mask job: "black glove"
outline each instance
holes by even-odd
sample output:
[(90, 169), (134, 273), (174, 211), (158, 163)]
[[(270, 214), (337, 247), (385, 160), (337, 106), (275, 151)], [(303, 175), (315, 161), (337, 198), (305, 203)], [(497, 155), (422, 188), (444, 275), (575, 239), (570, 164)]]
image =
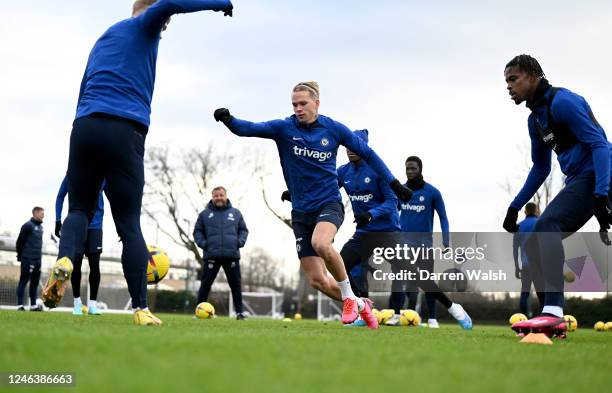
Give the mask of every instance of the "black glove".
[(515, 270), (515, 276), (517, 279), (521, 279), (521, 270), (517, 268)]
[(21, 261), (21, 254), (18, 253), (16, 256), (17, 261)]
[(287, 201), (291, 202), (292, 201), (290, 192), (287, 190), (285, 190), (281, 195), (281, 201)]
[(518, 214), (518, 210), (512, 207), (508, 207), (507, 213), (503, 223), (503, 228), (507, 231), (511, 233), (517, 232), (519, 228), (517, 224)]
[(612, 245), (607, 232), (610, 227), (611, 217), (611, 211), (609, 207), (609, 200), (607, 196), (594, 196), (594, 214), (600, 226), (600, 238), (603, 243), (608, 246)]
[(214, 111), (214, 118), (217, 122), (221, 121), (222, 122), (227, 126), (229, 122), (230, 122), (232, 117), (229, 110), (225, 108), (219, 108)]
[(401, 200), (405, 202), (409, 201), (411, 198), (413, 193), (411, 189), (403, 185), (396, 179), (394, 179), (389, 185), (391, 186), (390, 187), (399, 198)]
[(216, 12), (222, 11), (224, 14), (224, 16), (228, 16), (232, 17), (233, 15), (233, 6), (230, 1), (230, 5), (227, 7), (222, 9), (214, 10)]
[(60, 238), (61, 229), (62, 225), (61, 221), (56, 221), (55, 224), (55, 228), (54, 232), (57, 237)]
[(359, 228), (363, 227), (370, 223), (372, 219), (372, 215), (368, 212), (363, 212), (355, 216), (354, 224), (355, 223), (356, 223), (358, 228)]

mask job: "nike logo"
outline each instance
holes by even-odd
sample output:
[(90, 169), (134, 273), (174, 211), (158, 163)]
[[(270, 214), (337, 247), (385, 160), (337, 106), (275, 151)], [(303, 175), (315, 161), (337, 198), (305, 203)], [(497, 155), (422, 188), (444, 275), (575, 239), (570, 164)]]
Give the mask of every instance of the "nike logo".
[(332, 215), (330, 214), (322, 214), (318, 217), (322, 217)]
[(102, 250), (102, 247), (100, 246), (97, 247), (98, 250)]
[(295, 141), (299, 140), (303, 140), (303, 138), (296, 137), (292, 137), (293, 140)]
[(343, 183), (347, 184), (351, 182), (350, 179), (349, 181), (346, 181)]

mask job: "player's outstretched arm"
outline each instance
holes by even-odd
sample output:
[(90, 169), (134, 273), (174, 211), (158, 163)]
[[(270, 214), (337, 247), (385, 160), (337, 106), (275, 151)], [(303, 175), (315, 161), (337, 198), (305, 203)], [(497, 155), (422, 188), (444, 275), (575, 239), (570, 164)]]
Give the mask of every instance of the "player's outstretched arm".
[(551, 159), (552, 153), (551, 149), (546, 146), (537, 133), (534, 123), (533, 115), (530, 115), (528, 123), (529, 131), (531, 142), (531, 154), (533, 165), (523, 186), (509, 207), (502, 226), (508, 232), (516, 232), (518, 229), (517, 221), (518, 217), (518, 211), (532, 198), (548, 176), (551, 170)]
[(231, 115), (230, 111), (225, 108), (219, 108), (213, 113), (214, 118), (217, 122), (221, 122), (233, 133), (239, 136), (248, 137), (257, 137), (274, 139), (278, 132), (279, 128), (283, 122), (282, 120), (276, 120), (256, 123), (244, 120), (238, 119)]
[(339, 122), (335, 122), (339, 135), (339, 142), (350, 150), (354, 152), (367, 162), (372, 168), (374, 170), (402, 201), (409, 201), (413, 191), (403, 185), (395, 178), (381, 158), (367, 145), (367, 143), (353, 133), (345, 126)]
[(67, 180), (65, 176), (59, 188), (56, 198), (55, 207), (55, 226), (54, 233), (59, 239), (61, 230), (61, 219), (63, 207), (64, 199), (68, 192), (67, 187)]
[(175, 14), (184, 13), (188, 13), (208, 10), (218, 12), (223, 11), (225, 16), (233, 16), (233, 6), (230, 0), (158, 0), (145, 11), (141, 16), (144, 26), (150, 30), (159, 31), (170, 17)]

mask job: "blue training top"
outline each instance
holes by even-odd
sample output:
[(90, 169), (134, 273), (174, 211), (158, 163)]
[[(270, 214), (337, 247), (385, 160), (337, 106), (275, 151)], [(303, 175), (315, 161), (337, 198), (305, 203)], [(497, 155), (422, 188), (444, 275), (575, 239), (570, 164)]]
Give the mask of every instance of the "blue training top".
[[(104, 205), (103, 192), (106, 188), (106, 182), (104, 181), (101, 188), (98, 201), (98, 205), (95, 213), (92, 219), (89, 224), (88, 229), (102, 229), (103, 223), (104, 209)], [(67, 184), (67, 178), (65, 177), (62, 182), (56, 198), (55, 208), (56, 216), (56, 222), (61, 221), (63, 205), (65, 197), (68, 193)]]
[(523, 221), (518, 224), (519, 228), (517, 232), (513, 236), (513, 255), (515, 262), (518, 262), (518, 253), (519, 247), (521, 251), (521, 255), (522, 267), (526, 267), (528, 265), (528, 261), (524, 246), (529, 236), (534, 230), (538, 217), (534, 215), (528, 215)]
[(305, 126), (300, 125), (295, 115), (285, 119), (256, 123), (233, 118), (228, 125), (229, 130), (238, 136), (259, 137), (272, 139), (276, 142), (285, 181), (291, 195), (293, 209), (300, 212), (311, 212), (319, 210), (325, 203), (336, 201), (341, 202), (336, 165), (337, 150), (340, 145), (345, 146), (365, 160), (380, 177), (382, 182), (390, 184), (394, 177), (381, 159), (363, 140), (355, 135), (344, 125), (328, 117), (320, 115), (315, 123)]
[[(565, 88), (559, 88), (552, 101), (550, 108), (551, 115), (555, 122), (567, 127), (575, 137), (578, 142), (557, 156), (561, 171), (567, 176), (566, 184), (570, 182), (578, 175), (588, 172), (595, 172), (595, 184), (594, 195), (607, 196), (609, 189), (612, 145), (608, 142), (605, 132), (595, 119), (587, 101), (582, 97)], [(552, 94), (552, 86), (544, 94), (545, 99), (541, 101), (542, 105), (538, 105), (533, 108), (528, 120), (529, 135), (531, 140), (531, 154), (533, 165), (524, 185), (510, 206), (518, 210), (522, 208), (533, 196), (546, 179), (551, 169), (551, 148), (546, 145), (537, 130), (535, 122), (538, 121), (545, 129), (548, 125), (548, 103), (546, 99)]]
[(449, 247), (449, 225), (442, 196), (439, 190), (427, 182), (421, 189), (413, 190), (413, 194), (411, 199), (408, 203), (400, 202), (400, 223), (402, 232), (406, 232), (415, 233), (415, 236), (408, 236), (409, 242), (414, 246), (416, 245), (433, 246), (433, 223), (434, 211), (437, 212), (439, 218), (443, 236), (443, 246)]
[(146, 126), (150, 123), (151, 102), (154, 88), (157, 56), (161, 30), (164, 24), (173, 14), (194, 12), (204, 10), (220, 11), (232, 5), (229, 0), (159, 0), (138, 16), (123, 20), (110, 27), (96, 42), (90, 54), (81, 84), (77, 106), (76, 119), (98, 112), (109, 114), (136, 121)]
[(355, 232), (394, 232), (400, 230), (399, 221), (399, 214), (397, 209), (398, 199), (387, 183), (386, 183), (362, 160), (356, 163), (350, 162), (338, 168), (338, 182), (339, 186), (344, 188), (349, 198), (355, 216), (361, 213), (368, 212), (372, 215), (372, 220), (365, 226), (361, 228), (357, 228)]

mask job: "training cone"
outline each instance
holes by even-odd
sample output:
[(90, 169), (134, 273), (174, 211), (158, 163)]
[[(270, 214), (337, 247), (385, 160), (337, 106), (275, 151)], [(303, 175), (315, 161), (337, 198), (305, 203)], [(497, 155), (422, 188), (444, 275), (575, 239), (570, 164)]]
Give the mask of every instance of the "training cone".
[(536, 344), (551, 345), (553, 344), (552, 340), (543, 333), (529, 333), (520, 341), (521, 343)]

